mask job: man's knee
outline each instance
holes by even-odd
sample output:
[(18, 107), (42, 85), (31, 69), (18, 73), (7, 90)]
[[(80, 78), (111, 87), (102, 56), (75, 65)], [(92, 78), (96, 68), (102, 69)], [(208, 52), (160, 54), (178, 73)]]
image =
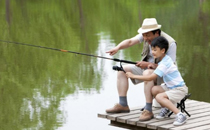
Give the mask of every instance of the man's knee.
[(125, 77), (127, 78), (124, 72), (125, 71), (126, 72), (131, 72), (130, 66), (124, 65), (123, 68), (124, 71), (120, 71), (119, 70), (117, 74), (118, 78)]
[(127, 72), (131, 72), (131, 66), (129, 65), (124, 65), (122, 66), (126, 73)]
[[(145, 89), (152, 89), (150, 88), (153, 87), (155, 83), (155, 80), (151, 80), (153, 81), (144, 81), (145, 87)], [(150, 69), (148, 69), (143, 72), (143, 76), (151, 75), (152, 74), (154, 70)], [(148, 87), (149, 84), (150, 87)], [(153, 86), (151, 86), (151, 85), (152, 85)], [(150, 91), (151, 91), (152, 90), (150, 90)]]
[(155, 71), (152, 69), (148, 69), (144, 71), (143, 74), (144, 76), (149, 75), (150, 75)]

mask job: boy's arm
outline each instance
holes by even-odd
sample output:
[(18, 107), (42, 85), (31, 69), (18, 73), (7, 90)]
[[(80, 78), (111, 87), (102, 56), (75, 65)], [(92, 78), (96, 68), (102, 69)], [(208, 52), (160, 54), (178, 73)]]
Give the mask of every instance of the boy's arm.
[(126, 72), (126, 76), (129, 78), (142, 80), (145, 81), (150, 81), (155, 79), (159, 76), (157, 75), (154, 73), (153, 73), (150, 75), (145, 76), (139, 75), (135, 75), (130, 72)]

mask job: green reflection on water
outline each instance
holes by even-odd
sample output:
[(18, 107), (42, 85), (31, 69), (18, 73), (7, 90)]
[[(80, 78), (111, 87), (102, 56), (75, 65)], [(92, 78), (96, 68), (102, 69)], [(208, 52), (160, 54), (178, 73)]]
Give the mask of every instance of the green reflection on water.
[[(209, 16), (210, 12), (209, 8), (210, 2), (208, 1), (187, 0), (183, 1), (171, 0), (158, 1), (154, 0), (149, 1), (132, 0), (132, 2), (127, 0), (114, 0), (97, 1), (91, 0), (51, 1), (36, 1), (30, 0), (26, 1), (21, 0), (10, 2), (8, 6), (4, 1), (0, 1), (1, 18), (0, 21), (0, 39), (56, 48), (97, 55), (99, 50), (100, 38), (105, 34), (109, 36), (107, 39), (112, 42), (113, 46), (117, 45), (122, 40), (136, 35), (137, 31), (141, 24), (143, 19), (147, 17), (156, 17), (159, 23), (163, 25), (163, 30), (168, 33), (176, 39), (178, 44), (177, 56), (179, 68), (192, 94), (192, 99), (210, 102), (209, 93), (210, 93), (209, 84), (210, 71), (208, 66), (210, 54), (209, 49), (210, 43), (208, 38), (210, 34)], [(15, 128), (20, 129), (34, 128), (47, 129), (55, 129), (65, 123), (65, 114), (59, 109), (60, 103), (64, 98), (70, 94), (76, 94), (79, 90), (83, 90), (87, 93), (91, 93), (91, 91), (100, 91), (103, 78), (103, 64), (97, 65), (97, 59), (88, 57), (60, 52), (4, 43), (0, 43), (0, 61), (1, 65), (0, 72), (0, 99), (1, 103), (0, 112), (0, 127), (3, 129), (11, 129)], [(142, 45), (123, 51), (125, 60), (139, 61)], [(115, 57), (119, 57), (118, 53)]]

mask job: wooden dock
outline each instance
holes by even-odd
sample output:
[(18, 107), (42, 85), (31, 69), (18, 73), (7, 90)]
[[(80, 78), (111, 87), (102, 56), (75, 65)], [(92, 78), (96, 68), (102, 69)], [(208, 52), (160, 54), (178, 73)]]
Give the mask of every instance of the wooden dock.
[[(141, 112), (143, 112), (139, 110), (144, 106), (140, 106), (135, 108), (131, 108), (131, 109), (130, 113), (109, 114), (108, 114), (104, 112), (103, 114), (99, 113), (97, 117), (104, 118), (110, 120), (110, 125), (135, 130), (148, 130), (152, 129), (159, 130), (210, 130), (210, 103), (202, 102), (194, 100), (189, 100), (188, 98), (185, 102), (185, 110), (192, 116), (187, 118), (189, 119), (187, 121), (184, 125), (180, 126), (173, 126), (174, 118), (175, 120), (175, 115), (173, 114), (169, 117), (168, 117), (163, 120), (152, 119), (152, 120), (141, 122), (143, 121), (139, 121), (139, 117)], [(160, 113), (160, 108), (153, 108), (153, 112), (155, 116), (156, 115)]]

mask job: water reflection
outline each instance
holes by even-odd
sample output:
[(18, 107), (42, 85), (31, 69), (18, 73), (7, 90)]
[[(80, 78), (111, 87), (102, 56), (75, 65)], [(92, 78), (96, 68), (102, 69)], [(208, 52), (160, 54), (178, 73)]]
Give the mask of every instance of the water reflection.
[[(132, 0), (134, 1), (120, 0), (93, 1), (88, 0), (54, 1), (12, 1), (6, 0), (0, 2), (1, 17), (0, 22), (0, 40), (7, 40), (74, 51), (84, 53), (109, 57), (105, 52), (113, 47), (124, 39), (134, 36), (142, 21), (146, 17), (156, 17), (159, 23), (162, 24), (163, 30), (172, 36), (177, 40), (178, 46), (177, 56), (179, 68), (192, 94), (192, 99), (203, 101), (210, 102), (209, 94), (210, 92), (209, 83), (210, 72), (209, 70), (210, 44), (209, 40), (210, 30), (209, 20), (210, 10), (210, 1), (202, 0), (189, 0), (181, 1), (171, 0), (155, 1), (157, 0), (146, 1)], [(110, 107), (114, 102), (118, 100), (116, 89), (116, 74), (112, 69), (112, 65), (118, 65), (118, 63), (112, 61), (54, 51), (15, 45), (0, 42), (0, 93), (1, 91), (0, 100), (1, 104), (0, 111), (0, 123), (1, 129), (60, 129), (77, 128), (77, 126), (73, 127), (71, 123), (78, 124), (78, 120), (82, 118), (86, 119), (86, 113), (90, 112), (89, 116), (96, 116), (98, 110), (103, 111), (106, 107)], [(141, 45), (125, 50), (121, 51), (114, 57), (127, 60), (136, 61), (140, 59)], [(144, 99), (142, 85), (132, 87), (129, 92), (131, 106), (144, 105)], [(100, 119), (90, 117), (86, 125), (92, 125)], [(99, 125), (108, 125), (104, 122)], [(87, 105), (88, 111), (84, 110)], [(72, 114), (77, 113), (78, 115)]]

